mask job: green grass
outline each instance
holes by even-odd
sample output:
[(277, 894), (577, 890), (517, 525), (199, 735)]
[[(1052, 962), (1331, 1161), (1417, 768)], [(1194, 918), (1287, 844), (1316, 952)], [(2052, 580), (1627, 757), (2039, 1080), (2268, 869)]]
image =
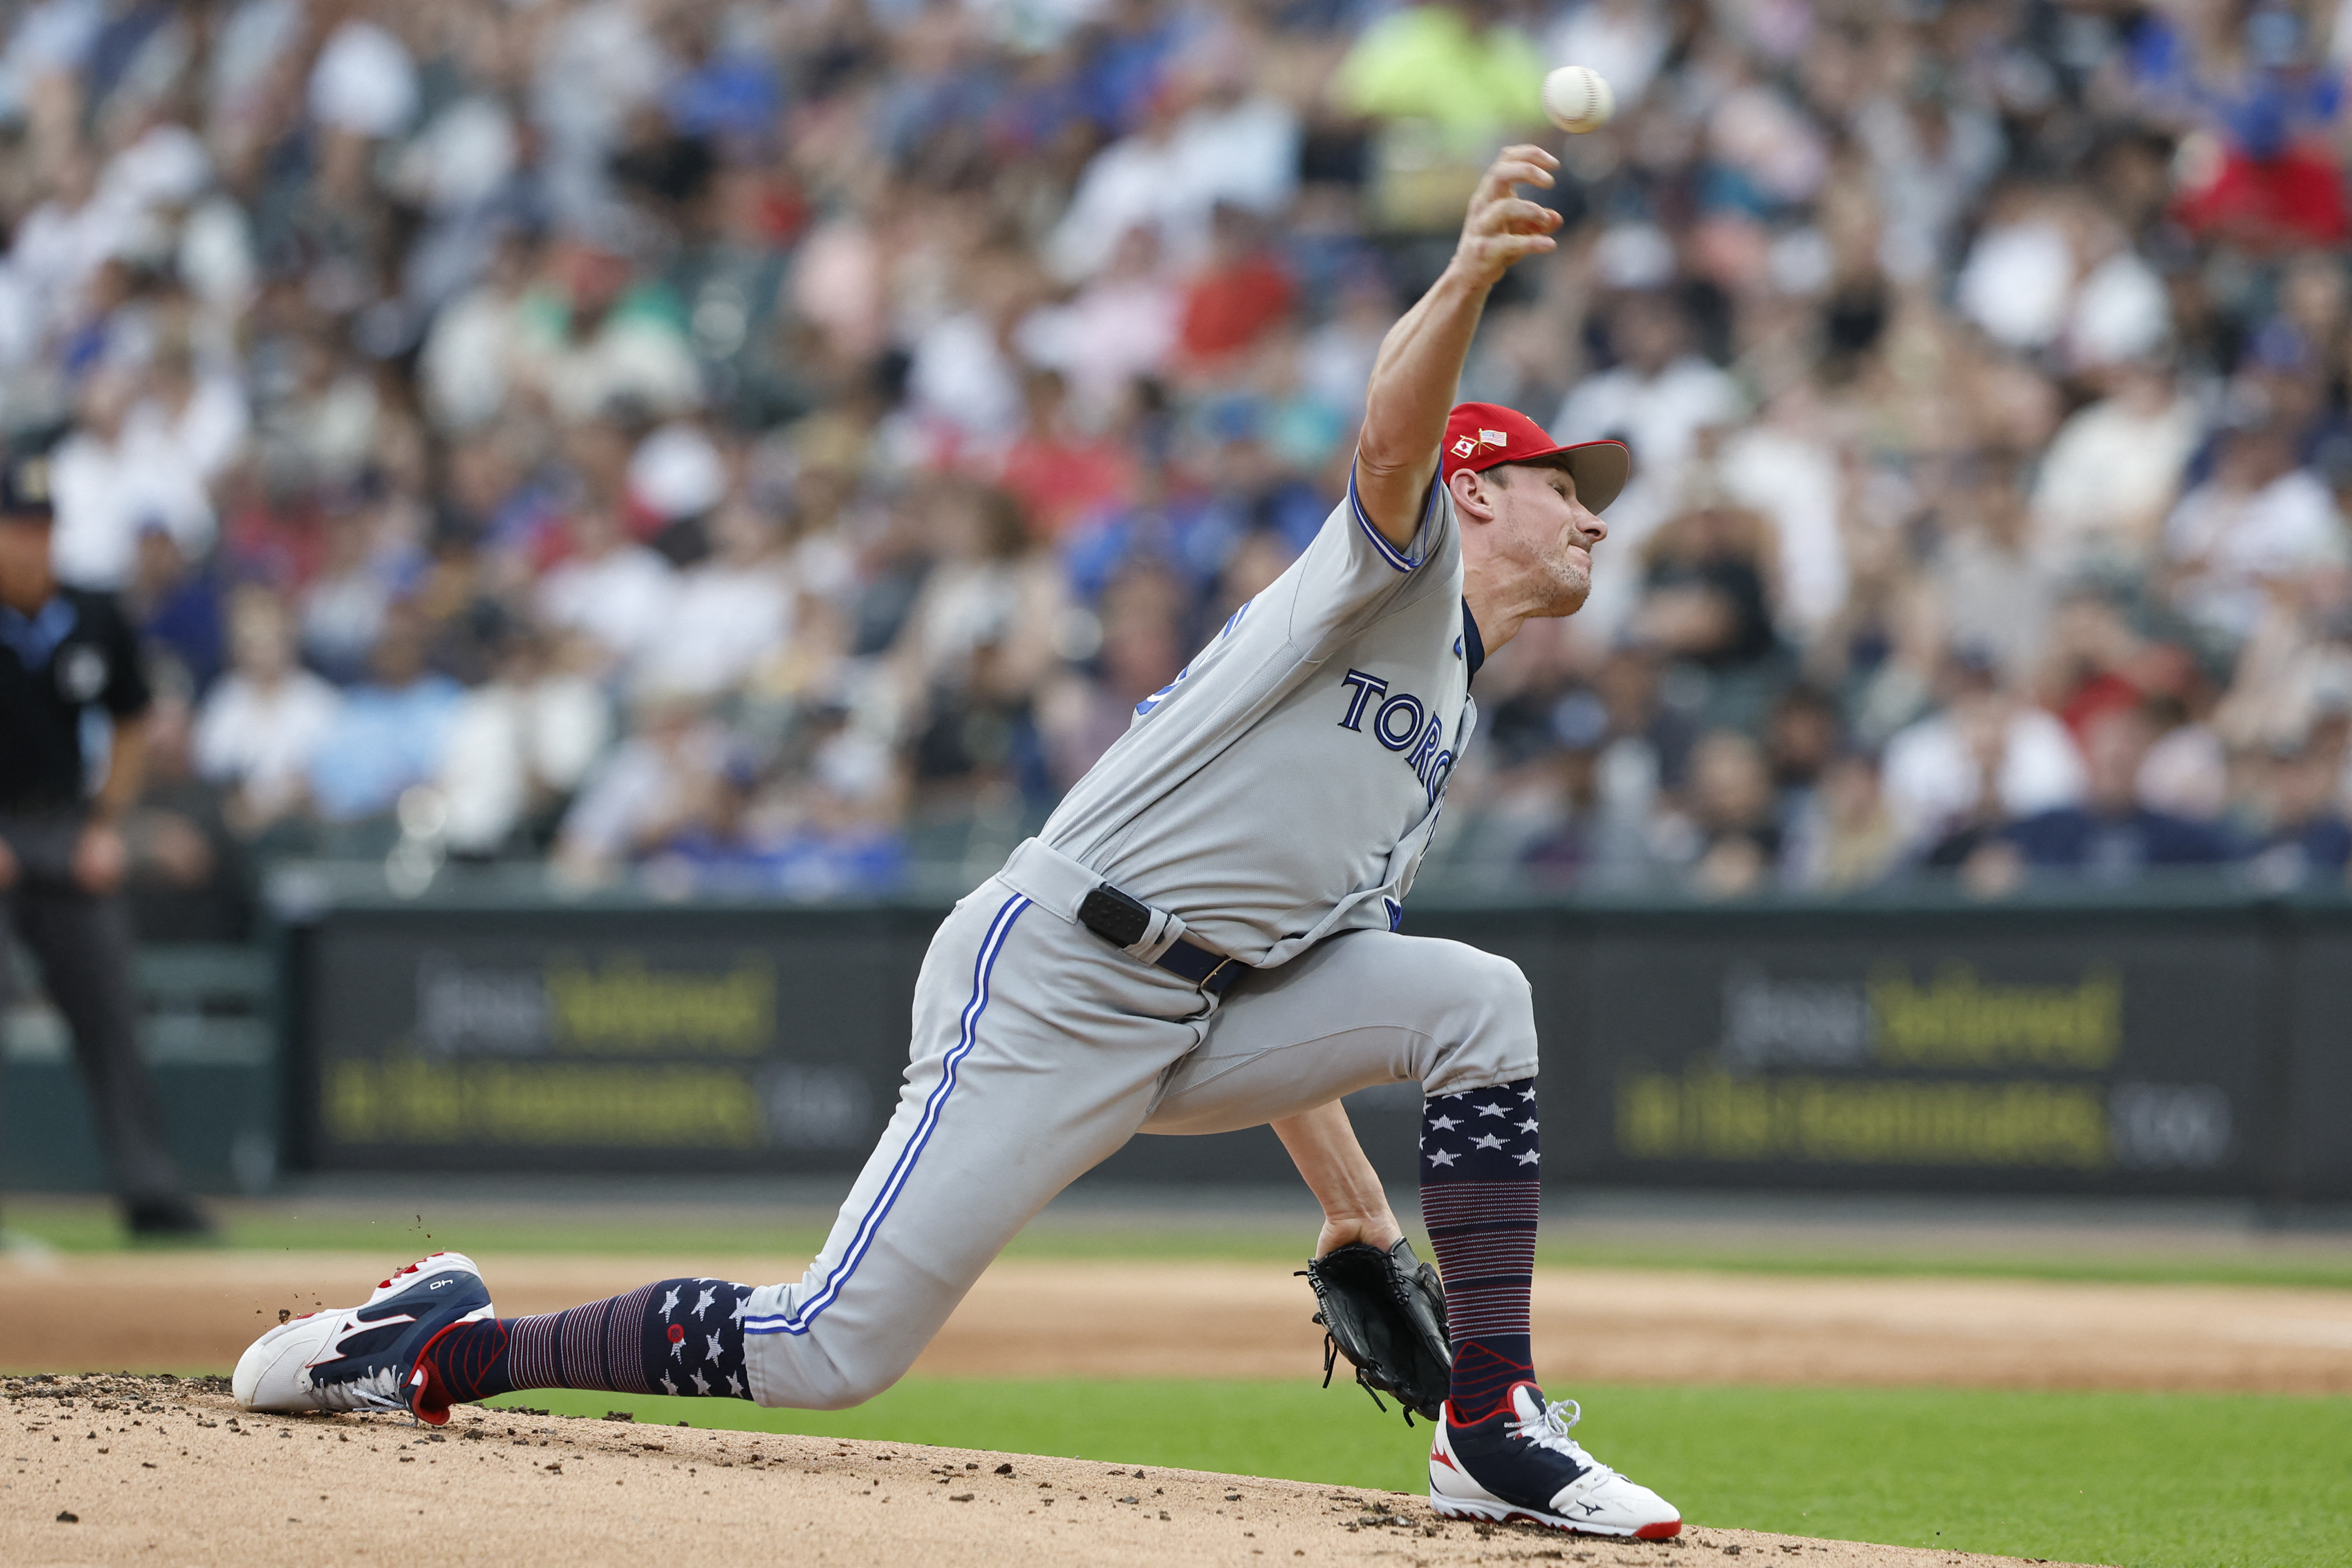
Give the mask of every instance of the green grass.
[[(1613, 1267), (1856, 1277), (1959, 1277), (2150, 1283), (2208, 1283), (2352, 1289), (2352, 1243), (2301, 1238), (2200, 1253), (2137, 1248), (2126, 1240), (2099, 1252), (2022, 1245), (1995, 1249), (1951, 1246), (1665, 1240), (1644, 1242), (1594, 1238), (1553, 1226), (1538, 1243), (1538, 1263), (1549, 1268)], [(349, 1250), (389, 1257), (451, 1246), (481, 1254), (597, 1254), (615, 1257), (806, 1258), (820, 1247), (829, 1217), (800, 1211), (779, 1215), (737, 1209), (601, 1211), (594, 1207), (473, 1205), (437, 1214), (392, 1210), (372, 1219), (344, 1202), (306, 1215), (296, 1204), (225, 1205), (225, 1244), (257, 1250)], [(1296, 1264), (1312, 1233), (1254, 1217), (1238, 1225), (1152, 1215), (1147, 1225), (1048, 1217), (1014, 1240), (1007, 1257), (1088, 1260), (1212, 1260)], [(19, 1195), (0, 1211), (9, 1235), (68, 1252), (119, 1250), (128, 1245), (108, 1203), (96, 1199)]]
[[(2352, 1400), (2267, 1397), (1955, 1391), (1593, 1386), (1579, 1390), (1591, 1413), (1577, 1433), (1603, 1458), (1673, 1499), (1694, 1523), (1825, 1537), (2152, 1568), (2318, 1568), (2352, 1563)], [(626, 1408), (646, 1421), (1059, 1455), (1417, 1492), (1424, 1486), (1423, 1427), (1411, 1434), (1349, 1389), (1321, 1390), (1310, 1383), (909, 1380), (858, 1410), (833, 1413), (766, 1410), (738, 1402), (541, 1392), (498, 1402), (589, 1415)]]
[(2352, 1289), (2352, 1245), (2325, 1250), (2194, 1256), (2120, 1251), (2111, 1255), (2027, 1249), (1998, 1250), (1824, 1247), (1769, 1249), (1720, 1244), (1667, 1246), (1539, 1241), (1536, 1262), (1546, 1267), (1609, 1267), (1838, 1277), (1994, 1278), (2087, 1282), (2168, 1284), (2226, 1284)]

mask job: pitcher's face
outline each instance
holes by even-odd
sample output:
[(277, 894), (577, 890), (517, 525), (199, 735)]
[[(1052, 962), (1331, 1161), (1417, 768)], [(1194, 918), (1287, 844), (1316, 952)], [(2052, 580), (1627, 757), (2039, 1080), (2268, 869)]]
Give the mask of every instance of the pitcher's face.
[(1489, 549), (1545, 616), (1568, 616), (1582, 606), (1591, 592), (1594, 548), (1607, 535), (1607, 524), (1578, 500), (1574, 479), (1566, 469), (1545, 465), (1501, 465), (1478, 476), (1489, 483), (1494, 518), (1487, 531)]

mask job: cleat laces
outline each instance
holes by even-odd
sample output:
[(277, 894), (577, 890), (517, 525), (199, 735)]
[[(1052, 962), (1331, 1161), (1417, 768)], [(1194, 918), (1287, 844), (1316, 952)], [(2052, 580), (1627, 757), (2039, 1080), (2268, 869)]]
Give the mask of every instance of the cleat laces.
[(1539, 1412), (1525, 1418), (1511, 1420), (1506, 1426), (1509, 1433), (1544, 1449), (1569, 1458), (1584, 1471), (1600, 1477), (1615, 1473), (1588, 1454), (1570, 1435), (1570, 1430), (1580, 1421), (1580, 1405), (1575, 1399), (1546, 1402)]
[(409, 1408), (404, 1396), (404, 1380), (396, 1367), (386, 1365), (376, 1372), (354, 1379), (314, 1385), (315, 1397), (327, 1408), (338, 1410), (366, 1409), (407, 1412)]

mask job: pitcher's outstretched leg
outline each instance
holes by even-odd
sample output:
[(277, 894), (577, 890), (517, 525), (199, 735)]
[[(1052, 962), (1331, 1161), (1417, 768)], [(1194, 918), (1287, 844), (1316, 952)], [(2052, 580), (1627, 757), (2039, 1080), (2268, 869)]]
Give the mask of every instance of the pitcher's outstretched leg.
[(462, 1253), (438, 1253), (396, 1270), (361, 1306), (309, 1314), (271, 1328), (241, 1356), (231, 1387), (239, 1405), (254, 1410), (407, 1409), (430, 1425), (446, 1424), (451, 1405), (524, 1389), (556, 1388), (750, 1398), (744, 1371), (741, 1319), (751, 1287), (711, 1279), (673, 1279), (561, 1312), (497, 1320), (478, 1268)]

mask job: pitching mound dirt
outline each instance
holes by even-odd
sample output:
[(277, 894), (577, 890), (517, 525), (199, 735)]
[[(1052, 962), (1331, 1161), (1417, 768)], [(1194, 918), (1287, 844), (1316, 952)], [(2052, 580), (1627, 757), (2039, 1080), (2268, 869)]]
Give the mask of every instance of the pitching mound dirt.
[(1423, 1498), (1238, 1477), (964, 1450), (674, 1428), (465, 1408), (437, 1431), (394, 1415), (259, 1415), (236, 1411), (220, 1380), (121, 1377), (2, 1380), (0, 1561), (20, 1565), (147, 1562), (259, 1568), (286, 1564), (432, 1562), (564, 1564), (639, 1559), (647, 1550), (835, 1565), (953, 1563), (960, 1568), (1045, 1568), (1058, 1564), (1455, 1564), (1538, 1562), (1692, 1568), (1736, 1558), (1842, 1568), (1982, 1568), (2021, 1561), (1693, 1527), (1671, 1543), (1629, 1543), (1437, 1520)]

